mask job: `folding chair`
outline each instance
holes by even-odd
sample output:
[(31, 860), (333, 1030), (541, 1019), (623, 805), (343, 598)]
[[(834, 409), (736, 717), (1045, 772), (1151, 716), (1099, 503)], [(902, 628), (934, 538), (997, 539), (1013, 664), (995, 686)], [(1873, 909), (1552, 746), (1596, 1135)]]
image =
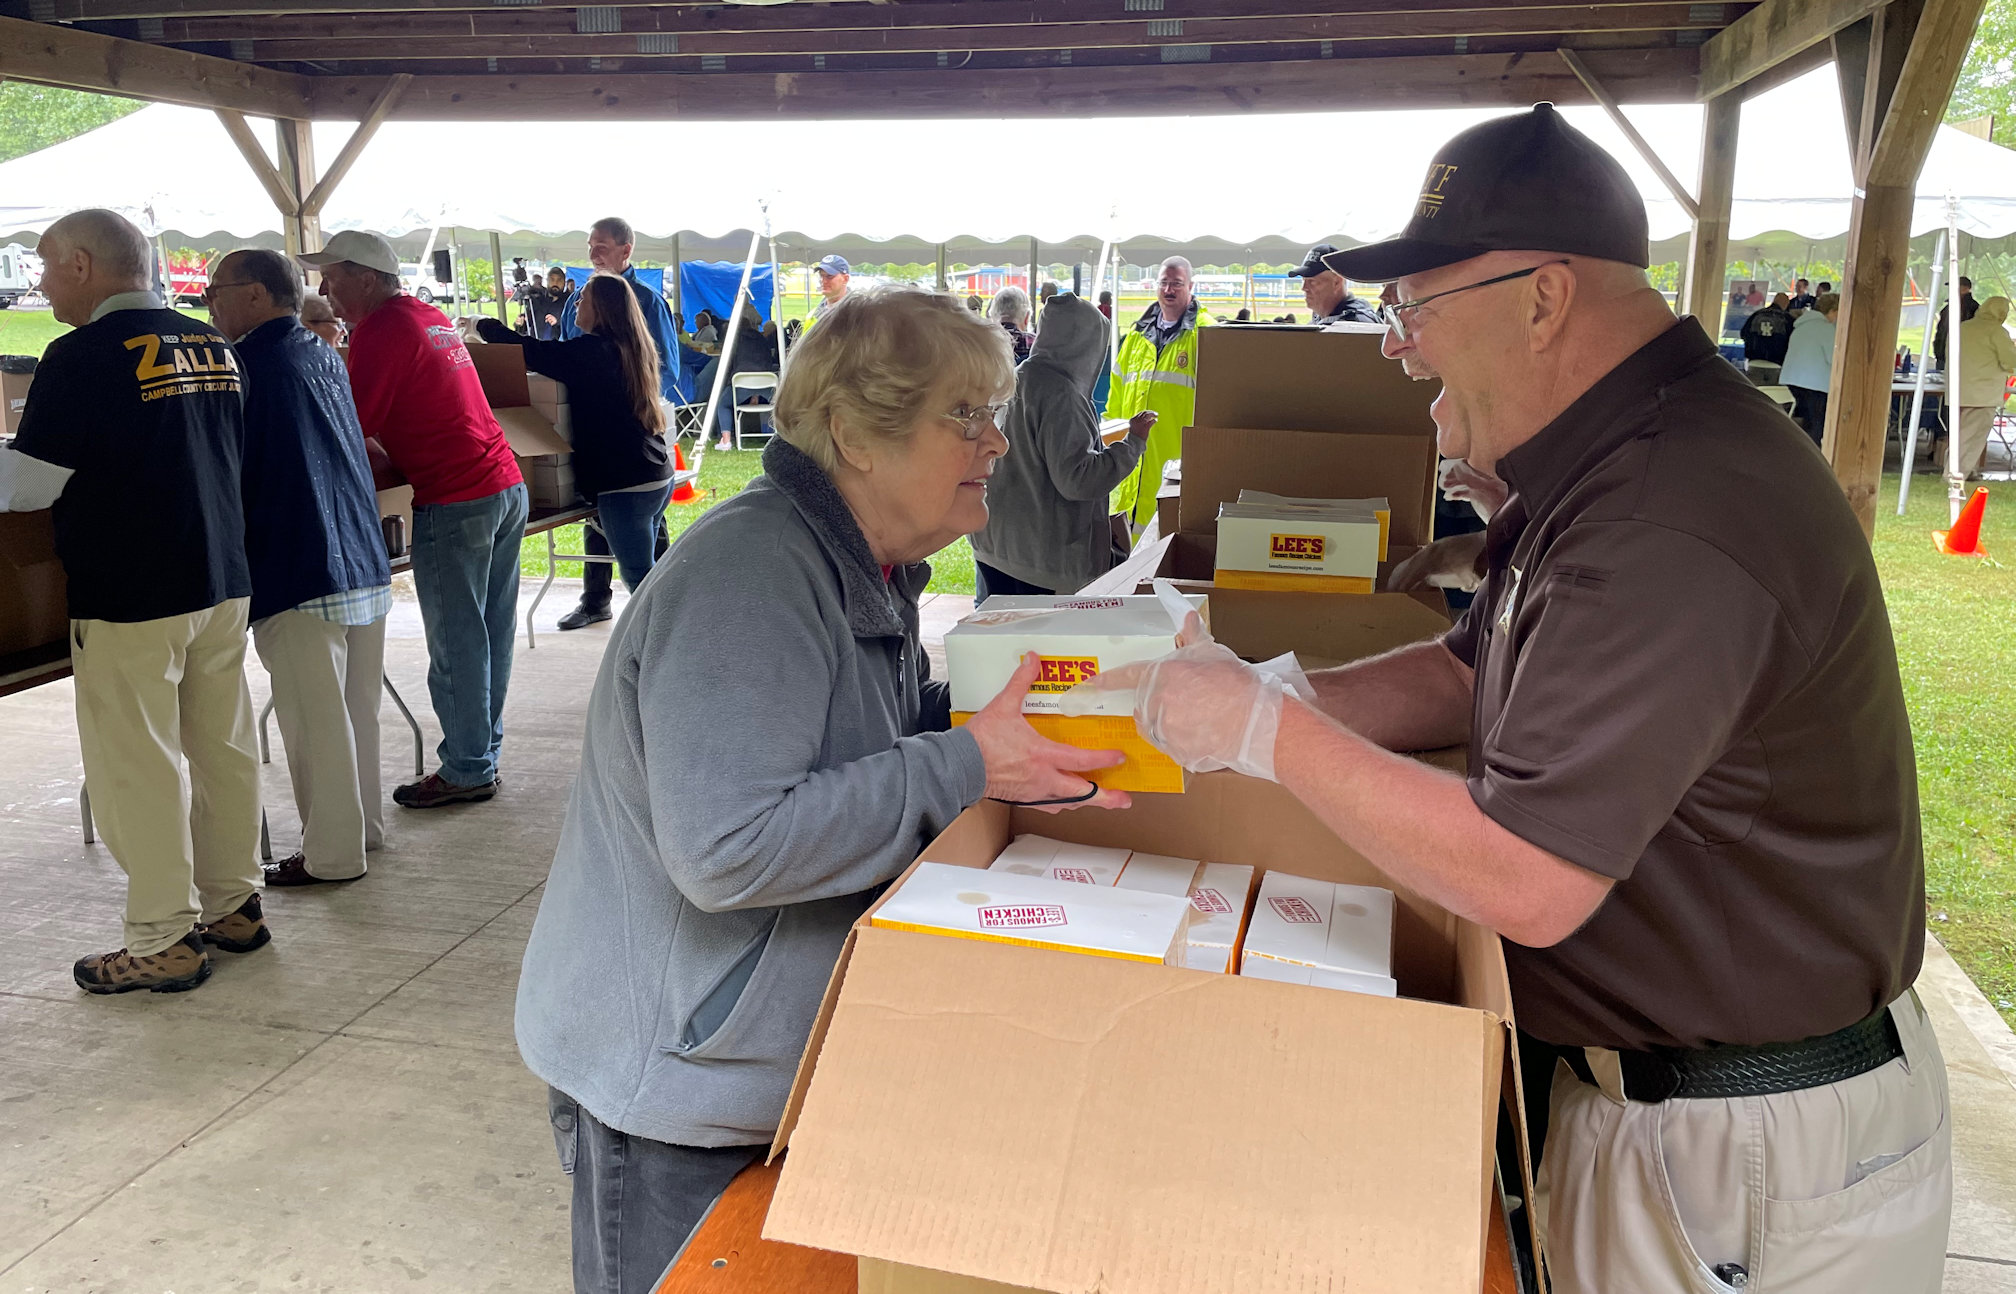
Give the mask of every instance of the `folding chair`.
[[(763, 430), (763, 418), (774, 411), (774, 395), (766, 394), (759, 402), (747, 404), (741, 403), (745, 392), (773, 393), (780, 380), (775, 373), (759, 372), (735, 373), (730, 380), (731, 405), (730, 412), (733, 419), (735, 449), (742, 450), (746, 438), (766, 438), (775, 433)], [(756, 415), (756, 432), (744, 433), (744, 417), (751, 414)]]

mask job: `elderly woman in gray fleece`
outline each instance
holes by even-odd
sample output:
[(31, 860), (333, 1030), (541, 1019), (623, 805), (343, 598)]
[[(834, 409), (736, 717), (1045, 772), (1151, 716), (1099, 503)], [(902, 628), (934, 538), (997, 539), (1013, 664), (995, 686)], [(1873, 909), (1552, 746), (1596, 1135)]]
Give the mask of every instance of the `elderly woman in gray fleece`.
[[(764, 475), (696, 523), (653, 571), (618, 622), (590, 698), (582, 764), (523, 965), (515, 1027), (525, 1062), (550, 1087), (550, 1119), (571, 1185), (575, 1289), (583, 1294), (647, 1294), (714, 1199), (771, 1141), (813, 1017), (849, 926), (937, 832), (983, 795), (1019, 802), (1070, 800), (1094, 790), (1080, 773), (1121, 759), (1045, 741), (1021, 718), (1021, 701), (1036, 673), (1034, 656), (995, 701), (956, 731), (919, 639), (917, 599), (931, 575), (925, 558), (986, 524), (988, 478), (1009, 445), (994, 422), (1014, 380), (1006, 334), (950, 297), (893, 287), (853, 293), (805, 338), (779, 391)], [(1123, 807), (1125, 794), (1099, 790), (1087, 806)]]

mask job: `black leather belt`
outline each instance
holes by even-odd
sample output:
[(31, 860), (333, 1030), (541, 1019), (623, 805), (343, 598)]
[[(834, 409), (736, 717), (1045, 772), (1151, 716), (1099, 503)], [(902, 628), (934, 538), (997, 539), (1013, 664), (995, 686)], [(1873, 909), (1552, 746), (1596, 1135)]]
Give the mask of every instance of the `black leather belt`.
[[(1715, 1099), (1765, 1095), (1823, 1086), (1863, 1074), (1904, 1055), (1895, 1025), (1887, 1007), (1863, 1021), (1832, 1034), (1791, 1043), (1687, 1049), (1671, 1048), (1616, 1052), (1622, 1073), (1624, 1095), (1632, 1101), (1657, 1102), (1673, 1099)], [(1583, 1082), (1600, 1087), (1584, 1048), (1561, 1046), (1556, 1049)]]

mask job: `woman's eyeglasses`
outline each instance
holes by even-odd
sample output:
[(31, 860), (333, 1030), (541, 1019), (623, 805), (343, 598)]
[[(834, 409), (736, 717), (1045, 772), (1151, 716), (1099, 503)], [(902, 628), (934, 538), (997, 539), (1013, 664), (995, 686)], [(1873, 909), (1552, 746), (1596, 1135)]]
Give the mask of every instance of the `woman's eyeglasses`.
[(958, 424), (965, 440), (971, 442), (979, 440), (989, 426), (998, 426), (1000, 416), (1008, 405), (1004, 402), (975, 407), (963, 404), (956, 409), (942, 416)]

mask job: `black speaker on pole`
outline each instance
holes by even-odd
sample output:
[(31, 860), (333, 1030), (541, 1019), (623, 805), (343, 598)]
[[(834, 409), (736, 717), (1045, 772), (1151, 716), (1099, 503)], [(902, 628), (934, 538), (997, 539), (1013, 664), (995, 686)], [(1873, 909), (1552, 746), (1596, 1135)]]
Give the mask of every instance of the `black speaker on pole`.
[(438, 282), (447, 283), (453, 282), (452, 259), (451, 252), (447, 249), (443, 248), (433, 251), (433, 265), (434, 277)]

